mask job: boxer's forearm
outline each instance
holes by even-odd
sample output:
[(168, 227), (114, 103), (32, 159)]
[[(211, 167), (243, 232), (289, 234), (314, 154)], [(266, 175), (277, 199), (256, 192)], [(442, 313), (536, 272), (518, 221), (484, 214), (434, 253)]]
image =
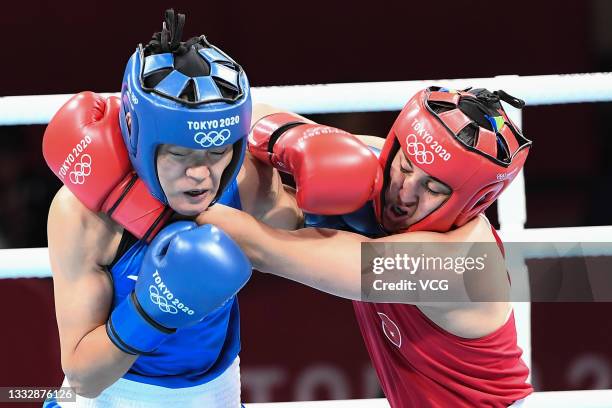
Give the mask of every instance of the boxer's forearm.
[(341, 297), (354, 300), (360, 300), (361, 296), (360, 250), (362, 240), (367, 238), (355, 234), (328, 229), (312, 228), (306, 228), (294, 231), (283, 231), (270, 229), (264, 226), (265, 233), (261, 234), (262, 238), (256, 243), (258, 256), (257, 269), (299, 282), (316, 289)]
[[(199, 217), (198, 222), (215, 224), (229, 234), (240, 246), (250, 259), (255, 269), (290, 279), (338, 296), (351, 299), (361, 299), (361, 246), (362, 242), (379, 243), (391, 243), (402, 242), (420, 244), (428, 242), (467, 242), (482, 241), (482, 237), (474, 234), (474, 228), (478, 228), (478, 220), (473, 221), (458, 230), (445, 234), (429, 232), (416, 232), (373, 239), (349, 232), (326, 229), (306, 228), (294, 231), (287, 231), (272, 228), (259, 222), (251, 216), (241, 211), (223, 206), (214, 206)], [(448, 291), (440, 292), (440, 299), (434, 298), (430, 292), (425, 293), (430, 301), (422, 300), (421, 291), (408, 292), (402, 303), (436, 306), (443, 306), (447, 309), (455, 307), (456, 299), (462, 305), (469, 301), (464, 288), (462, 274), (449, 274), (444, 271), (432, 271), (419, 269), (414, 272), (416, 278), (422, 275), (429, 279), (454, 279)], [(465, 257), (462, 247), (456, 248), (431, 245), (424, 247), (418, 246), (418, 256), (442, 256)], [(487, 290), (495, 286), (497, 279), (507, 282), (503, 259), (495, 261), (498, 251), (493, 251), (489, 259), (492, 266), (499, 265), (496, 269), (489, 268)], [(373, 276), (363, 275), (367, 280)], [(486, 222), (483, 227), (490, 228)]]
[(206, 211), (201, 221), (215, 224), (221, 228), (235, 240), (252, 262), (255, 269), (287, 278), (335, 295), (351, 299), (360, 299), (360, 243), (365, 237), (347, 232), (324, 229), (307, 228), (294, 231), (278, 230), (265, 225), (246, 213), (225, 207), (216, 209), (221, 211)]
[(77, 394), (89, 398), (95, 397), (125, 374), (133, 364), (138, 356), (126, 354), (118, 349), (110, 340), (107, 335), (105, 325), (101, 325), (81, 339), (76, 348), (68, 358), (62, 358), (62, 367), (71, 386), (75, 388)]

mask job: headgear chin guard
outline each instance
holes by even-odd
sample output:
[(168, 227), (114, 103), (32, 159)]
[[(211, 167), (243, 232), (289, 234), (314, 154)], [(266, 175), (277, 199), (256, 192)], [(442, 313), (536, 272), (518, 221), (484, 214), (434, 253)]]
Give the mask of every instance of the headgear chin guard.
[[(179, 42), (185, 16), (179, 14), (176, 20), (173, 11), (167, 10), (164, 29), (158, 36), (162, 42), (162, 53), (151, 53), (150, 44), (145, 47), (140, 44), (129, 60), (125, 70), (121, 91), (120, 125), (132, 165), (153, 196), (164, 203), (168, 202), (158, 179), (156, 161), (157, 148), (162, 144), (171, 144), (193, 149), (204, 149), (233, 145), (233, 159), (223, 173), (214, 203), (237, 175), (243, 161), (246, 147), (245, 139), (250, 127), (251, 115), (251, 98), (249, 84), (245, 73), (241, 67), (222, 51), (209, 43), (204, 36), (193, 38), (186, 42)], [(149, 78), (156, 76), (156, 84), (150, 86)], [(129, 127), (125, 116), (130, 112), (131, 122)], [(185, 61), (187, 53), (190, 60), (191, 66), (186, 66)], [(209, 72), (202, 76), (202, 67)]]
[(450, 196), (440, 207), (402, 232), (421, 230), (444, 232), (463, 225), (490, 206), (521, 170), (528, 154), (531, 144), (508, 117), (500, 102), (500, 98), (518, 108), (523, 108), (524, 102), (501, 91), (493, 93), (483, 89), (464, 91), (451, 91), (436, 87), (431, 87), (417, 93), (405, 106), (396, 120), (388, 135), (380, 155), (380, 162), (384, 169), (385, 182), (381, 193), (374, 203), (377, 219), (382, 225), (382, 216), (385, 204), (384, 194), (388, 187), (391, 162), (400, 148), (413, 165), (446, 184), (452, 189)]

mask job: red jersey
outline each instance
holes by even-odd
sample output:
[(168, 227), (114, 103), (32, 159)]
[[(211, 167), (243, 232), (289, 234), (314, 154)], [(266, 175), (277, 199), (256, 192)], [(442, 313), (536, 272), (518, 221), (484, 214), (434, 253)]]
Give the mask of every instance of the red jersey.
[(465, 339), (446, 332), (426, 317), (416, 306), (399, 304), (382, 304), (354, 302), (356, 316), (367, 348), (386, 396), (392, 408), (506, 407), (532, 393), (533, 389), (526, 381), (529, 371), (521, 358), (522, 350), (517, 346), (515, 322), (513, 313), (503, 326), (489, 335), (475, 339)]
[[(385, 394), (392, 408), (445, 408), (506, 407), (532, 393), (534, 389), (526, 381), (529, 371), (521, 358), (522, 350), (518, 347), (515, 322), (513, 312), (504, 325), (489, 335), (474, 339), (461, 338), (442, 329), (422, 313), (416, 306), (403, 304), (385, 304), (353, 302), (357, 320), (368, 351)], [(503, 246), (494, 230), (495, 236), (503, 253)]]

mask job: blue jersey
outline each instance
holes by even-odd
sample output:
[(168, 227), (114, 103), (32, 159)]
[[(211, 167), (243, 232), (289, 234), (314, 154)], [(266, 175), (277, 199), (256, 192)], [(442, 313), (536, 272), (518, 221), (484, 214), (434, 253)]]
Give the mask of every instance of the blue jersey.
[[(171, 388), (189, 387), (202, 384), (214, 379), (224, 372), (236, 358), (240, 350), (239, 313), (237, 298), (235, 296), (222, 307), (209, 315), (198, 324), (178, 330), (167, 338), (159, 348), (149, 355), (140, 355), (123, 378), (133, 381)], [(144, 241), (136, 241), (126, 250), (124, 242), (127, 232), (125, 232), (119, 247), (117, 260), (109, 267), (114, 289), (113, 309), (133, 290), (143, 258), (149, 245)], [(239, 193), (236, 179), (229, 186), (218, 202), (241, 210)]]
[(311, 214), (305, 214), (305, 219), (304, 221), (305, 227), (312, 227), (327, 228), (352, 232), (373, 238), (387, 235), (378, 222), (375, 215), (372, 201), (369, 201), (361, 208), (354, 212), (348, 214), (328, 216)]

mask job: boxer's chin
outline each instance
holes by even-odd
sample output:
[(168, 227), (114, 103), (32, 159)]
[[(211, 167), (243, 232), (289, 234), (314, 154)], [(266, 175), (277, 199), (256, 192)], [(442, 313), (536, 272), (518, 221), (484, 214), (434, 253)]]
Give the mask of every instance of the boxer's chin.
[(385, 230), (389, 232), (395, 233), (403, 231), (410, 227), (414, 223), (411, 216), (403, 214), (399, 214), (393, 211), (392, 205), (386, 205), (383, 211), (382, 218), (382, 224)]
[(184, 216), (196, 216), (204, 212), (210, 205), (214, 197), (211, 191), (206, 191), (196, 195), (186, 193), (178, 194), (170, 198), (169, 199), (169, 206), (177, 213)]

